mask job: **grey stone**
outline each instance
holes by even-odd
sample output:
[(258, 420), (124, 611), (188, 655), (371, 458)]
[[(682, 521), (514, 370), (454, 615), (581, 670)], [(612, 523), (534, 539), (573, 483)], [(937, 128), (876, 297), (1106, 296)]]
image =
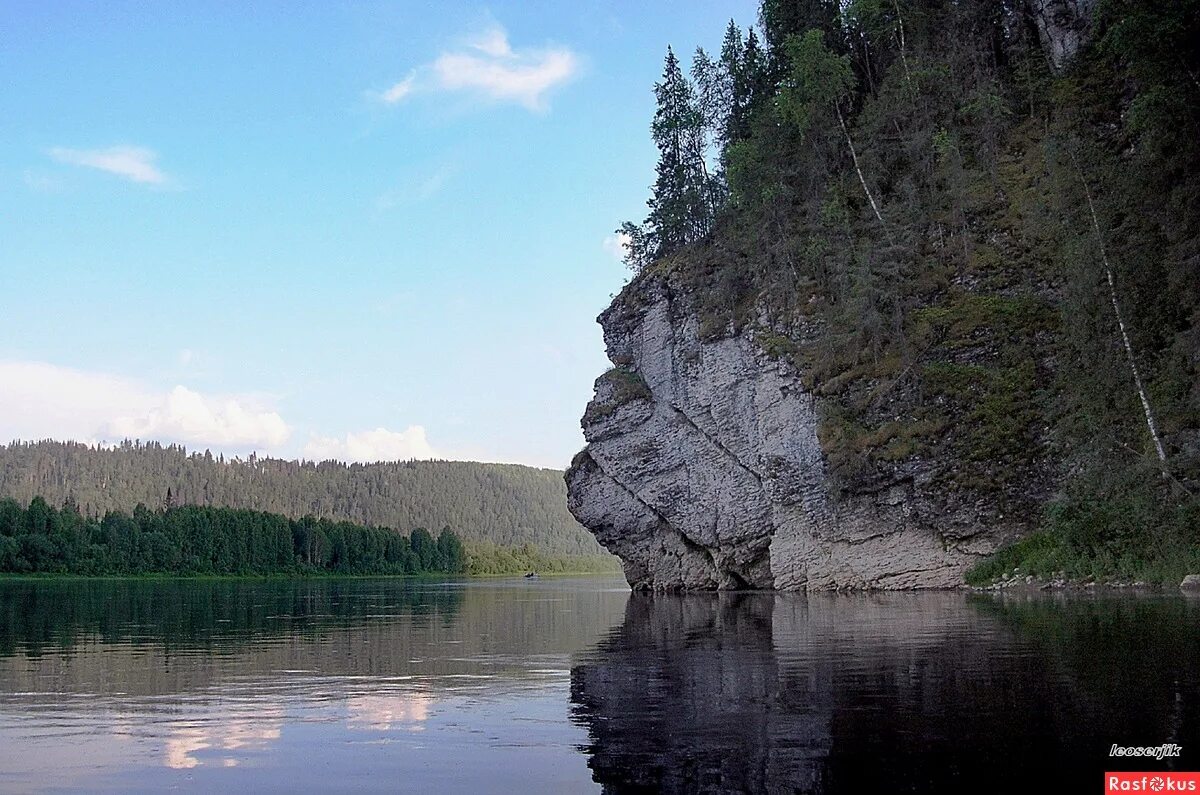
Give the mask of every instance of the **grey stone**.
[(870, 491), (846, 493), (832, 485), (817, 434), (819, 422), (814, 396), (806, 391), (798, 374), (762, 354), (749, 331), (715, 340), (701, 340), (698, 318), (665, 281), (649, 279), (639, 282), (601, 316), (609, 357), (645, 382), (646, 389), (622, 396), (611, 378), (601, 377), (583, 424), (587, 444), (566, 475), (569, 509), (607, 548), (622, 559), (629, 584), (644, 589), (773, 589), (801, 590), (941, 588), (962, 586), (964, 570), (1028, 528), (1012, 520), (997, 517), (973, 499), (950, 503), (919, 473)]
[(1027, 4), (1039, 34), (1043, 50), (1054, 69), (1061, 72), (1088, 39), (1096, 0), (1028, 0)]
[(1193, 591), (1200, 592), (1200, 574), (1187, 574), (1180, 584), (1180, 589), (1187, 591)]

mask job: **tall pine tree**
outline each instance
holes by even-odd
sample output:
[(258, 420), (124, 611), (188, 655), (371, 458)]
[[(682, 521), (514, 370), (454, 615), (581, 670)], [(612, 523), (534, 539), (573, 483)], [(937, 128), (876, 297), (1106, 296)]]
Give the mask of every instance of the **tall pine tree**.
[(713, 196), (713, 178), (709, 173), (706, 160), (707, 150), (706, 117), (697, 100), (696, 93), (672, 49), (668, 47), (662, 80), (654, 86), (657, 107), (651, 127), (652, 137), (659, 151), (656, 178), (648, 204), (650, 211), (644, 224), (625, 223), (617, 231), (627, 236), (628, 251), (626, 262), (636, 270), (706, 235), (711, 227), (715, 210)]

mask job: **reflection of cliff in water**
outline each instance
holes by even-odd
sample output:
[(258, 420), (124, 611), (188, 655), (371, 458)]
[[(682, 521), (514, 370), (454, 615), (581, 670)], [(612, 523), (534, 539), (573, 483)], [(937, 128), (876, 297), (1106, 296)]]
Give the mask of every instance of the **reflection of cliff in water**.
[(1121, 768), (1106, 755), (1111, 744), (1200, 743), (1195, 706), (1200, 703), (1200, 672), (1196, 668), (1198, 610), (1177, 599), (1158, 599), (1131, 609), (1126, 599), (1083, 599), (1079, 603), (984, 601), (957, 592), (843, 597), (781, 594), (633, 595), (623, 625), (571, 672), (576, 719), (589, 730), (592, 775), (609, 792), (666, 791), (818, 792), (822, 793), (1011, 791), (1035, 781), (1039, 791), (1081, 791), (1098, 783), (1104, 770)]
[(616, 792), (643, 790), (676, 792), (728, 788), (765, 792), (776, 779), (811, 785), (816, 762), (829, 751), (828, 704), (821, 704), (816, 692), (782, 705), (779, 700), (793, 696), (779, 688), (780, 670), (773, 648), (772, 614), (775, 598), (769, 595), (697, 594), (684, 596), (634, 595), (627, 606), (625, 624), (600, 647), (593, 661), (576, 667), (572, 673), (572, 699), (593, 740), (590, 765), (596, 780)]

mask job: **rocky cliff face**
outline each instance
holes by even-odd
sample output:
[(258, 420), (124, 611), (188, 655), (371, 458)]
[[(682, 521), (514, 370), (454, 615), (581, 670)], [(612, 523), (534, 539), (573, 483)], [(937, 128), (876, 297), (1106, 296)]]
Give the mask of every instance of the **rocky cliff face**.
[(931, 469), (913, 467), (863, 490), (847, 491), (832, 484), (818, 437), (818, 407), (795, 370), (764, 355), (750, 329), (711, 340), (701, 339), (700, 322), (685, 294), (666, 277), (652, 277), (633, 284), (600, 318), (614, 369), (599, 378), (583, 423), (588, 445), (567, 473), (570, 511), (621, 559), (632, 587), (712, 589), (753, 588), (798, 590), (951, 587), (961, 584), (964, 570), (1025, 528), (984, 506), (947, 497), (931, 486)]
[(1032, 17), (1048, 59), (1056, 70), (1063, 69), (1088, 38), (1096, 0), (1028, 0), (1027, 6)]

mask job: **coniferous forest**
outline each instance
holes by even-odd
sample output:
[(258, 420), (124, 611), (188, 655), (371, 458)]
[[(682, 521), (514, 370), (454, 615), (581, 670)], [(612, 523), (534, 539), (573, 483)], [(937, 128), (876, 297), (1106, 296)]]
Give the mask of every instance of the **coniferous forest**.
[(61, 509), (54, 508), (37, 496), (24, 509), (13, 499), (0, 500), (0, 572), (117, 575), (160, 573), (203, 575), (302, 573), (379, 574), (463, 573), (468, 562), (460, 539), (447, 527), (435, 538), (421, 527), (405, 536), (390, 528), (365, 526), (310, 517), (294, 520), (280, 515), (242, 509), (167, 505), (155, 511), (140, 504), (129, 514), (112, 510), (100, 518), (85, 518), (71, 501)]

